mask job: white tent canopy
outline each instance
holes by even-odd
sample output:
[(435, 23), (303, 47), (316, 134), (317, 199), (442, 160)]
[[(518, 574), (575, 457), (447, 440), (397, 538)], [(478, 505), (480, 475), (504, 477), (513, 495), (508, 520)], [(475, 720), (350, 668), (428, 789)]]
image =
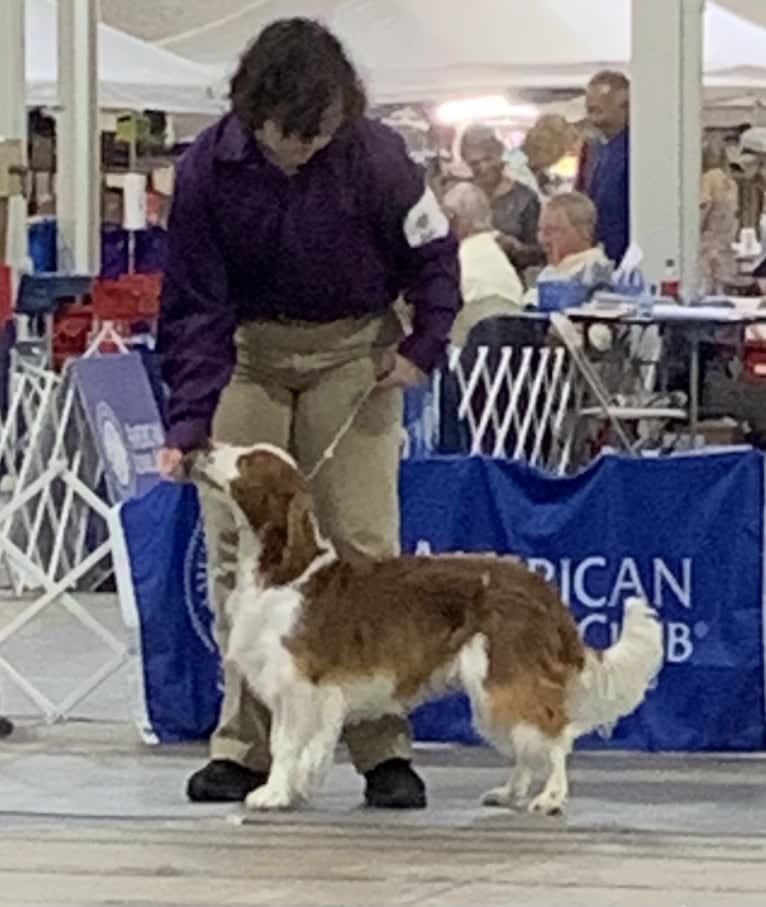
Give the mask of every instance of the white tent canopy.
[[(284, 16), (305, 15), (323, 19), (342, 37), (368, 79), (375, 102), (438, 99), (458, 93), (494, 91), (526, 87), (569, 88), (582, 86), (596, 69), (607, 67), (627, 69), (631, 55), (630, 0), (479, 0), (347, 0), (255, 0), (238, 13), (162, 42), (163, 46), (196, 61), (231, 67), (249, 37), (255, 36), (268, 22)], [(735, 14), (716, 3), (709, 3), (706, 15), (705, 61), (706, 81), (718, 87), (745, 88), (766, 87), (766, 29)]]
[[(190, 61), (100, 23), (98, 27), (99, 55), (99, 104), (104, 109), (157, 109), (172, 113), (216, 113), (222, 108), (213, 88), (218, 70)], [(26, 68), (28, 105), (55, 107), (59, 103), (57, 77), (57, 15), (56, 4), (47, 0), (26, 0)]]

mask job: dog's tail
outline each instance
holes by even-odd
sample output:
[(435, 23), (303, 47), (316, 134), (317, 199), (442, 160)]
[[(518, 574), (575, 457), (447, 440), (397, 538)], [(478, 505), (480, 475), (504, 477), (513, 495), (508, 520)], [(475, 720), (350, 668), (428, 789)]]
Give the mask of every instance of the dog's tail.
[(584, 669), (571, 681), (567, 698), (567, 709), (570, 720), (577, 728), (577, 737), (598, 728), (611, 728), (619, 719), (632, 713), (643, 701), (647, 691), (661, 669), (663, 661), (662, 629), (655, 610), (643, 599), (633, 598), (626, 601), (625, 614), (621, 637), (617, 643), (605, 651), (586, 650), (586, 663)]

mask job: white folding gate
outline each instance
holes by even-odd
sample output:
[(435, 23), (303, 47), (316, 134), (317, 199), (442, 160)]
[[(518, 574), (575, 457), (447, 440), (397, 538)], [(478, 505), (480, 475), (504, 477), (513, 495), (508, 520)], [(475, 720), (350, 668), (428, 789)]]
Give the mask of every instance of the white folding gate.
[(449, 367), (457, 379), (461, 394), (457, 418), (468, 427), (471, 455), (483, 454), (525, 461), (558, 473), (566, 473), (571, 461), (574, 439), (574, 422), (572, 412), (576, 405), (577, 369), (567, 351), (560, 347), (501, 347), (497, 363), (492, 361), (489, 347), (481, 346), (467, 369), (458, 350), (453, 353)]
[[(60, 376), (16, 354), (12, 371), (9, 411), (0, 433), (1, 502), (0, 507), (0, 563), (4, 567), (7, 598), (15, 613), (10, 621), (0, 628), (0, 668), (50, 722), (64, 718), (128, 660), (128, 647), (82, 602), (82, 592), (95, 589), (111, 572), (111, 546), (108, 523), (111, 507), (99, 493), (103, 475), (100, 462), (72, 380), (66, 371)], [(46, 611), (57, 607), (92, 634), (105, 653), (100, 666), (75, 687), (50, 697), (3, 654), (3, 647)]]
[(422, 415), (422, 436), (431, 438), (449, 431), (463, 453), (520, 460), (558, 474), (564, 474), (575, 466), (577, 426), (576, 414), (581, 402), (583, 384), (576, 364), (564, 347), (499, 347), (479, 346), (468, 361), (460, 349), (451, 350), (447, 366), (434, 378), (432, 403)]

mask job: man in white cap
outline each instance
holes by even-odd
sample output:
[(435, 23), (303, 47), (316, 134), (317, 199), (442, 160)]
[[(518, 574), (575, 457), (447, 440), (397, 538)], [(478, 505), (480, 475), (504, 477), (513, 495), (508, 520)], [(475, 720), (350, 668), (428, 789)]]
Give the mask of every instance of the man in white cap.
[(758, 229), (764, 210), (764, 193), (766, 193), (766, 127), (750, 127), (741, 134), (734, 175), (739, 188), (739, 214), (741, 227)]

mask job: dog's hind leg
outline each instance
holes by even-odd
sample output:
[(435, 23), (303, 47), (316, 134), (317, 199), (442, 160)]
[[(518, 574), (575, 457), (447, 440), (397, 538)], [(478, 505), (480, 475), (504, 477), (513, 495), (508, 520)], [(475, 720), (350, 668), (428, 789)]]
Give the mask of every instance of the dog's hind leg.
[(313, 779), (327, 769), (332, 759), (342, 723), (342, 699), (331, 690), (324, 690), (311, 683), (296, 683), (280, 695), (273, 707), (270, 743), (272, 764), (267, 783), (249, 794), (244, 804), (250, 810), (282, 810), (302, 805), (310, 793)]
[(507, 784), (493, 789), (484, 794), (482, 798), (482, 804), (491, 807), (511, 807), (519, 804), (527, 799), (533, 779), (533, 772), (530, 766), (517, 760)]
[(529, 811), (546, 815), (555, 815), (561, 812), (567, 800), (569, 791), (566, 762), (573, 746), (574, 736), (567, 728), (560, 737), (547, 740), (550, 772), (542, 792), (529, 804)]
[(488, 670), (487, 639), (478, 633), (462, 650), (460, 660), (460, 674), (463, 686), (471, 702), (473, 721), (477, 731), (500, 752), (509, 757), (516, 756), (516, 764), (507, 784), (488, 791), (482, 798), (483, 805), (495, 807), (509, 807), (527, 798), (533, 778), (532, 768), (513, 745), (511, 732), (505, 727), (498, 729), (493, 717), (491, 700), (486, 684)]
[(478, 702), (479, 710), (484, 716), (483, 735), (501, 752), (515, 759), (515, 767), (507, 784), (487, 792), (482, 799), (483, 805), (506, 807), (518, 805), (528, 797), (535, 775), (543, 775), (547, 780), (544, 791), (530, 805), (530, 811), (552, 814), (561, 811), (568, 795), (566, 760), (571, 750), (574, 737), (566, 723), (562, 707), (563, 695), (561, 688), (553, 684), (541, 684), (534, 678), (487, 687), (482, 701)]
[(515, 764), (512, 770), (507, 784), (488, 791), (482, 798), (482, 805), (493, 807), (511, 807), (522, 803), (527, 800), (539, 758), (539, 753), (536, 747), (530, 745), (529, 735), (522, 726), (509, 730), (495, 727), (488, 735), (489, 740), (499, 752), (514, 758)]

